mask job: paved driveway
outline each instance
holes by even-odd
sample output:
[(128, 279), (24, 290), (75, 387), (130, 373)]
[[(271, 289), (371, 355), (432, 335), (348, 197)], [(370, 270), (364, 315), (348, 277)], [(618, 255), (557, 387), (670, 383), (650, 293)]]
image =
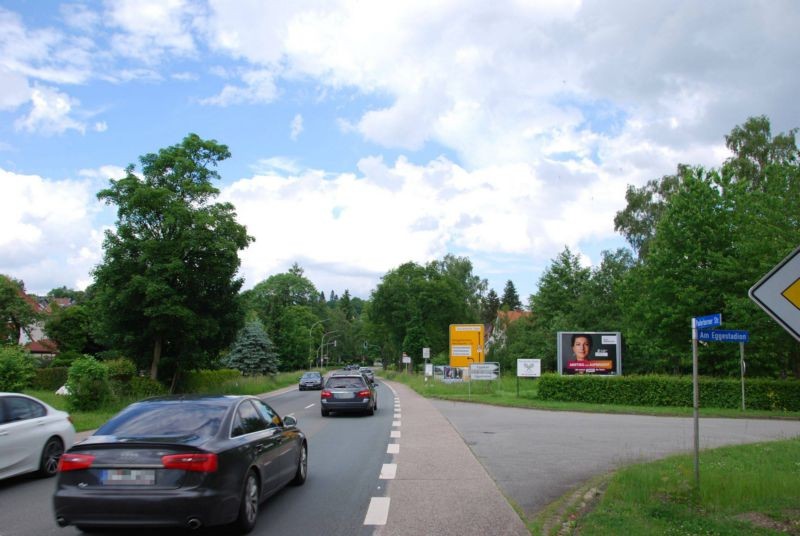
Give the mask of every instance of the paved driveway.
[[(504, 493), (516, 502), (528, 516), (534, 515), (547, 505), (592, 477), (634, 462), (657, 459), (676, 453), (691, 452), (693, 448), (693, 419), (689, 418), (599, 414), (518, 409), (437, 400), (432, 403), (452, 424)], [(800, 421), (741, 419), (709, 419), (700, 419), (701, 450), (724, 445), (792, 438), (800, 435)], [(702, 480), (702, 457), (701, 453), (701, 484)]]

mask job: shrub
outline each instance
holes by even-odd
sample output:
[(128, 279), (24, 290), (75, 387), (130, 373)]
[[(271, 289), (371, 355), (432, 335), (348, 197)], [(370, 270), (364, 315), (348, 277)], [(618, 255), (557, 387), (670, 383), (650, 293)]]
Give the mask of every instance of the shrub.
[(66, 383), (68, 375), (68, 367), (53, 367), (49, 368), (41, 368), (36, 370), (36, 376), (33, 381), (32, 385), (34, 389), (41, 390), (55, 391)]
[(35, 364), (29, 353), (18, 346), (13, 345), (11, 346), (0, 346), (0, 391), (20, 391), (30, 387), (35, 377)]
[(128, 395), (134, 398), (141, 399), (166, 394), (167, 390), (161, 383), (148, 377), (142, 377), (136, 376), (130, 379)]
[(84, 356), (80, 352), (74, 351), (65, 351), (58, 354), (50, 363), (49, 367), (70, 367), (73, 362), (77, 359)]
[(214, 387), (228, 381), (240, 378), (242, 374), (239, 370), (231, 369), (220, 369), (218, 370), (204, 370), (187, 372), (183, 375), (179, 384), (179, 391), (187, 393), (195, 393), (214, 392)]
[(68, 402), (72, 410), (96, 410), (111, 398), (111, 389), (108, 377), (108, 366), (90, 357), (82, 357), (74, 361), (68, 372), (67, 386), (69, 390)]

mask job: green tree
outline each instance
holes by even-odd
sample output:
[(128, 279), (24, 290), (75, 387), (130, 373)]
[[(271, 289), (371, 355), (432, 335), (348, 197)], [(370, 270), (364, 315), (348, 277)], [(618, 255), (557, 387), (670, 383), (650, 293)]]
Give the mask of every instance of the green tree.
[(16, 392), (29, 388), (36, 375), (34, 363), (31, 357), (30, 353), (15, 345), (0, 345), (0, 391)]
[(236, 222), (234, 207), (229, 203), (212, 203), (220, 191), (211, 184), (220, 176), (213, 167), (231, 155), (225, 145), (190, 134), (180, 143), (140, 157), (143, 179), (134, 174), (133, 164), (128, 167), (126, 176), (98, 193), (98, 198), (117, 207), (116, 230), (105, 233), (103, 262), (96, 268), (94, 291), (104, 334), (115, 346), (141, 362), (149, 360), (150, 378), (157, 378), (163, 355), (167, 358), (173, 373), (173, 385), (180, 372), (217, 358), (218, 352), (229, 345), (242, 323), (243, 314), (238, 294), (243, 281), (236, 277), (240, 262), (238, 255), (253, 239), (247, 235), (245, 227)]
[(226, 357), (224, 362), (226, 366), (240, 370), (245, 375), (255, 375), (274, 374), (278, 372), (280, 362), (273, 343), (259, 322), (248, 322), (240, 332), (230, 352)]
[(81, 353), (85, 353), (90, 341), (91, 318), (87, 307), (83, 305), (73, 305), (68, 307), (53, 306), (51, 313), (45, 320), (45, 331), (50, 339), (56, 342), (60, 352), (71, 351)]
[(70, 289), (65, 286), (55, 288), (48, 292), (47, 297), (51, 299), (58, 298), (67, 298), (76, 304), (84, 303), (87, 299), (85, 291), (81, 291)]
[(19, 344), (21, 340), (21, 335), (34, 323), (41, 317), (34, 304), (26, 298), (23, 282), (4, 275), (0, 274), (0, 343), (11, 344)]
[(519, 310), (522, 306), (519, 296), (512, 281), (508, 280), (505, 286), (501, 300), (501, 307), (510, 310)]
[(481, 318), (484, 323), (489, 323), (494, 321), (497, 317), (498, 312), (501, 308), (501, 301), (496, 292), (492, 289), (490, 289), (486, 296), (483, 298), (481, 306)]

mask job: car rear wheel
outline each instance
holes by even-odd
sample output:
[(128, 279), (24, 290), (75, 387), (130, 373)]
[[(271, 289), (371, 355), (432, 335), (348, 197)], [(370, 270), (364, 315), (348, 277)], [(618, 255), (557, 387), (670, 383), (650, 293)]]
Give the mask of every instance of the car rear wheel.
[(306, 444), (302, 444), (301, 447), (298, 461), (298, 465), (292, 484), (296, 486), (304, 485), (307, 477), (307, 448)]
[(51, 437), (46, 443), (42, 451), (38, 473), (41, 477), (52, 477), (57, 473), (58, 465), (60, 458), (64, 451), (63, 444), (59, 438), (55, 437)]
[(374, 413), (375, 409), (373, 404), (372, 403), (369, 407), (369, 408), (367, 411), (367, 415), (374, 415)]
[(260, 496), (258, 480), (255, 474), (251, 470), (246, 477), (241, 499), (239, 511), (239, 515), (235, 523), (235, 526), (241, 534), (246, 534), (252, 531), (256, 524), (259, 508)]
[(326, 417), (329, 416), (329, 410), (322, 409), (321, 411), (321, 415), (322, 417)]

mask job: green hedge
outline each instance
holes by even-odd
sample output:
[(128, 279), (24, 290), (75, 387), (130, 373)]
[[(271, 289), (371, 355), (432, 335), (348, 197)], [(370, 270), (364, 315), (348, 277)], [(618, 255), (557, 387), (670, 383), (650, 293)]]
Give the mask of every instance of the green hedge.
[(224, 382), (241, 378), (242, 374), (239, 370), (231, 369), (220, 369), (218, 370), (204, 370), (188, 372), (183, 375), (179, 383), (178, 390), (185, 393), (197, 393), (214, 392), (214, 387)]
[(36, 376), (33, 380), (33, 388), (37, 390), (43, 390), (54, 391), (58, 389), (66, 383), (68, 374), (68, 367), (53, 367), (51, 368), (41, 368), (36, 370)]
[[(681, 377), (660, 375), (603, 377), (595, 376), (562, 376), (554, 374), (545, 374), (539, 379), (538, 396), (544, 400), (639, 406), (666, 406), (693, 407), (693, 390), (691, 377)], [(800, 381), (759, 379), (745, 379), (745, 400), (746, 408), (777, 411), (800, 411)], [(737, 379), (720, 379), (703, 377), (699, 379), (700, 407), (729, 408), (741, 408), (741, 382)]]

